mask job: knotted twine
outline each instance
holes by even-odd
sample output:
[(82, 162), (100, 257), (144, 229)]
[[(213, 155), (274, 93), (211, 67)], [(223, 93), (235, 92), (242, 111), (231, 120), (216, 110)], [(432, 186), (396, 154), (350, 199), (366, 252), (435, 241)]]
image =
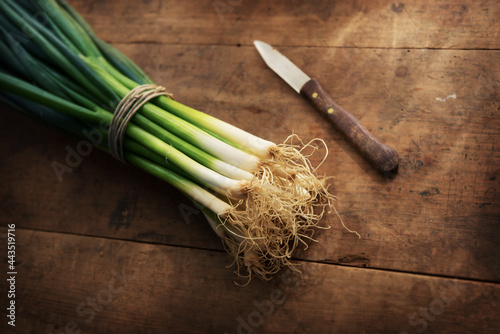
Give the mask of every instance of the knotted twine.
[(132, 89), (121, 101), (116, 108), (109, 126), (108, 143), (110, 154), (117, 159), (125, 163), (123, 145), (123, 141), (127, 126), (130, 120), (139, 109), (150, 100), (154, 98), (162, 95), (173, 98), (172, 94), (168, 93), (164, 87), (150, 84), (145, 84)]

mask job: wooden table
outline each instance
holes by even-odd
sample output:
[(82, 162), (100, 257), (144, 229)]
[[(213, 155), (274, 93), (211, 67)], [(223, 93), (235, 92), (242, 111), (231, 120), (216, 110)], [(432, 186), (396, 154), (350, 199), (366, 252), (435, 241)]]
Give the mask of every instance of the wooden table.
[[(4, 315), (0, 327), (16, 333), (420, 333), (498, 333), (500, 326), (500, 98), (500, 22), (499, 1), (420, 0), (409, 2), (373, 1), (261, 1), (239, 0), (161, 1), (157, 0), (127, 1), (70, 0), (101, 37), (124, 52), (175, 95), (176, 99), (270, 140), (280, 142), (293, 132), (305, 140), (324, 138), (330, 153), (319, 172), (333, 176), (332, 185), (338, 199), (335, 206), (348, 227), (361, 233), (361, 240), (346, 231), (335, 214), (326, 215), (323, 223), (332, 227), (317, 234), (318, 241), (295, 255), (302, 272), (299, 276), (286, 270), (269, 282), (254, 280), (246, 287), (236, 286), (230, 258), (201, 215), (188, 200), (170, 186), (95, 149), (59, 181), (52, 167), (53, 161), (64, 162), (69, 148), (74, 150), (79, 142), (2, 107), (0, 177), (1, 257), (6, 259), (7, 224), (15, 224), (17, 272), (16, 289), (16, 328), (8, 327)], [(392, 181), (377, 174), (319, 114), (264, 65), (251, 42), (259, 38), (273, 45), (320, 82), (339, 103), (358, 117), (372, 133), (399, 151), (401, 162), (398, 176)], [(6, 312), (6, 279), (1, 280), (2, 309)]]

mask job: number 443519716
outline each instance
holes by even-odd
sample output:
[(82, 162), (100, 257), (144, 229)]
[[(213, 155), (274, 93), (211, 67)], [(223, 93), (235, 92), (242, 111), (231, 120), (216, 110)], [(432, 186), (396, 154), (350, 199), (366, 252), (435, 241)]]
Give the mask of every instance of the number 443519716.
[(7, 235), (8, 239), (8, 244), (7, 246), (8, 254), (7, 253), (9, 269), (11, 271), (15, 271), (15, 232), (15, 224), (9, 224), (8, 227), (8, 231)]

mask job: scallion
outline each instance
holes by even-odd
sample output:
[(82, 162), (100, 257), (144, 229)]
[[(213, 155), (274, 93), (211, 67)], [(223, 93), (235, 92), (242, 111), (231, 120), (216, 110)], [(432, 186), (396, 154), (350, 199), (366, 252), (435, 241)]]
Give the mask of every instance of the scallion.
[[(238, 275), (250, 278), (254, 275), (267, 279), (284, 266), (292, 266), (290, 260), (292, 253), (301, 242), (306, 246), (326, 208), (332, 204), (333, 198), (324, 179), (319, 177), (302, 149), (316, 146), (292, 141), (277, 145), (187, 106), (165, 95), (147, 102), (133, 117), (127, 127), (123, 144), (125, 161), (173, 185), (201, 207), (209, 222), (234, 257)], [(1, 98), (44, 122), (81, 137), (84, 131), (94, 131), (104, 138), (109, 134), (99, 126), (109, 125), (118, 104), (133, 88), (153, 82), (138, 66), (116, 49), (99, 39), (77, 12), (62, 0), (47, 0), (38, 2), (5, 0), (0, 2), (0, 47), (2, 63), (0, 67)], [(44, 24), (37, 21), (34, 14), (44, 14)], [(104, 139), (100, 147), (104, 150), (109, 150)], [(14, 37), (27, 35), (26, 42)]]

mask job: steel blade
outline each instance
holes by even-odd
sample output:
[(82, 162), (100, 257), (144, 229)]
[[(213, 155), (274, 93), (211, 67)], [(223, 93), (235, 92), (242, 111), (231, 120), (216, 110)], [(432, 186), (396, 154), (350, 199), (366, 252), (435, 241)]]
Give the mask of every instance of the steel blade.
[(267, 65), (286, 82), (299, 94), (302, 87), (306, 82), (310, 80), (310, 77), (308, 76), (287, 58), (268, 44), (264, 42), (256, 40), (254, 44), (260, 54)]

